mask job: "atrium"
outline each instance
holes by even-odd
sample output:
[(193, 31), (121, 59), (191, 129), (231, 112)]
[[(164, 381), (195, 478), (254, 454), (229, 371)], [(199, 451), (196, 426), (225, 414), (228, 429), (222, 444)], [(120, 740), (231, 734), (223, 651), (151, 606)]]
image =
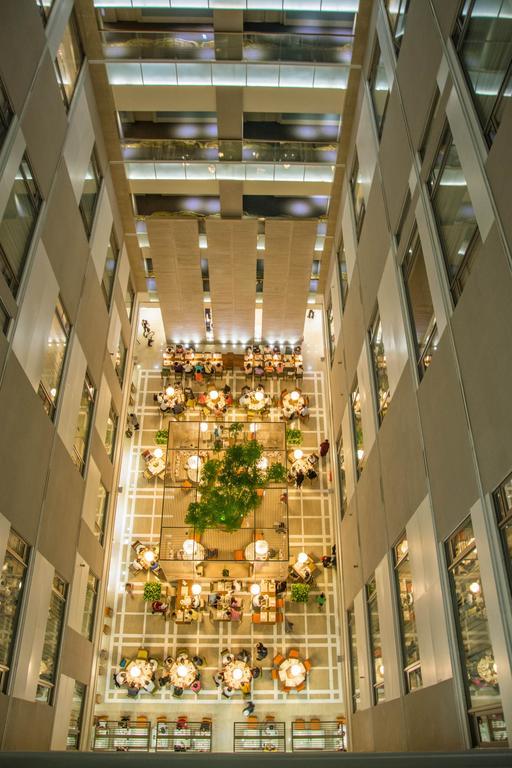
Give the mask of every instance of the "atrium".
[(512, 6), (510, 0), (4, 0), (0, 5), (0, 414), (0, 761), (10, 753), (96, 753), (126, 752), (174, 757), (174, 753), (291, 753), (296, 761), (357, 753), (458, 753), (506, 766), (512, 722), (512, 227)]

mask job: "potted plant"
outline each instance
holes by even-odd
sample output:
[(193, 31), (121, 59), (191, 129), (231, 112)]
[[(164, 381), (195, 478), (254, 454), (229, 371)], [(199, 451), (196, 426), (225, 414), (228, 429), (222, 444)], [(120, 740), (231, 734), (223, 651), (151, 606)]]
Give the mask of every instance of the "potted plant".
[(291, 601), (298, 603), (308, 603), (310, 588), (308, 584), (295, 583), (291, 587)]
[(155, 440), (156, 444), (160, 445), (167, 444), (168, 440), (168, 431), (169, 430), (166, 429), (162, 430), (158, 430), (156, 433)]
[(228, 429), (230, 438), (233, 438), (233, 442), (236, 443), (238, 435), (243, 431), (243, 425), (239, 422), (233, 422)]
[(301, 429), (286, 429), (286, 441), (287, 445), (293, 445), (298, 446), (302, 444), (303, 440), (303, 435)]
[(161, 595), (161, 582), (147, 582), (144, 586), (143, 597), (144, 601), (153, 602), (160, 599)]
[(228, 578), (230, 574), (229, 570), (225, 568), (222, 571), (222, 577), (224, 578)]

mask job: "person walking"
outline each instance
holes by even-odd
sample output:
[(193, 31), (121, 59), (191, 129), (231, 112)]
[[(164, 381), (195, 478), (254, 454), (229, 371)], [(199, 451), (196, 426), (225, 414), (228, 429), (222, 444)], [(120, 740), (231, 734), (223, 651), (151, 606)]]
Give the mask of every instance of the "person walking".
[(264, 646), (262, 642), (258, 642), (256, 646), (257, 660), (261, 661), (267, 657), (268, 653), (268, 649)]
[(298, 489), (300, 489), (304, 481), (305, 477), (304, 473), (300, 470), (296, 473), (295, 478), (295, 484)]
[(329, 441), (326, 437), (320, 445), (319, 451), (320, 455), (320, 457), (322, 457), (326, 456), (328, 452), (330, 447)]
[(321, 611), (324, 606), (326, 602), (326, 597), (324, 593), (322, 591), (316, 598), (316, 602), (320, 611)]
[(254, 712), (255, 708), (255, 704), (251, 701), (249, 701), (246, 705), (243, 710), (243, 716), (248, 717)]
[(129, 416), (128, 420), (130, 425), (133, 426), (134, 431), (138, 431), (140, 429), (140, 425), (136, 415), (134, 413), (130, 413)]
[(142, 319), (141, 324), (142, 324), (143, 332), (143, 337), (146, 339), (150, 329), (149, 326), (148, 321), (144, 319)]
[(285, 633), (287, 634), (291, 634), (293, 633), (294, 623), (285, 618)]

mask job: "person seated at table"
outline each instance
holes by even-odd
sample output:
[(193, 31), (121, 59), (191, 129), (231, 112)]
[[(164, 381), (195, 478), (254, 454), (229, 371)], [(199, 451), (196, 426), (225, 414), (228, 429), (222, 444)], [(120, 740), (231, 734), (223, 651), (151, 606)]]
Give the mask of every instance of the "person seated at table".
[(253, 374), (252, 373), (253, 371), (253, 367), (252, 362), (248, 361), (247, 360), (244, 364), (244, 370), (247, 375)]
[(232, 406), (234, 402), (233, 397), (231, 393), (227, 393), (225, 397), (226, 406), (229, 407), (231, 407)]
[(194, 369), (194, 366), (188, 359), (183, 366), (183, 372), (187, 375), (189, 375), (193, 373)]
[(253, 345), (253, 350), (252, 350), (254, 354), (260, 354), (261, 350), (259, 345), (255, 345), (254, 347)]
[(198, 404), (201, 405), (205, 405), (207, 401), (207, 393), (205, 392), (201, 392), (203, 393), (200, 393), (197, 399)]
[(176, 361), (174, 364), (173, 369), (174, 367), (174, 373), (183, 373), (184, 368), (182, 363), (180, 361)]
[(265, 659), (268, 654), (268, 649), (262, 642), (258, 642), (256, 645), (257, 659), (259, 661), (263, 661), (261, 660)]
[(243, 407), (244, 407), (250, 404), (250, 395), (248, 391), (247, 391), (243, 393), (239, 399), (239, 404)]
[(224, 673), (220, 671), (213, 675), (213, 679), (216, 686), (217, 687), (221, 686), (224, 682)]
[(202, 666), (204, 665), (206, 661), (205, 657), (196, 655), (195, 655), (191, 658), (192, 662), (195, 666)]
[(235, 693), (234, 689), (228, 686), (224, 686), (222, 689), (222, 695), (226, 698), (231, 698), (234, 694)]
[(183, 403), (181, 402), (175, 402), (171, 410), (174, 415), (179, 415), (185, 411), (185, 407)]
[(185, 387), (184, 392), (185, 404), (189, 407), (193, 406), (195, 403), (195, 396), (193, 390), (189, 387)]
[(195, 364), (194, 369), (194, 371), (197, 373), (202, 373), (204, 372), (204, 368), (203, 364), (199, 361)]
[(266, 361), (265, 364), (264, 369), (266, 373), (273, 373), (274, 371), (274, 367), (272, 361)]
[(233, 662), (235, 658), (233, 653), (232, 655), (232, 653), (228, 651), (224, 651), (221, 658), (222, 663), (224, 666)]
[(232, 621), (240, 621), (242, 618), (242, 612), (240, 606), (233, 606), (229, 609), (230, 619)]
[(170, 681), (170, 676), (167, 670), (164, 674), (159, 677), (159, 683), (160, 687), (163, 687), (167, 685)]
[(163, 398), (160, 404), (160, 408), (162, 412), (166, 412), (171, 409), (171, 404), (169, 400), (167, 398)]
[(213, 372), (213, 367), (210, 361), (206, 361), (204, 365), (204, 373), (207, 375), (211, 375)]
[(301, 488), (305, 478), (305, 476), (302, 470), (300, 468), (295, 475), (295, 484), (297, 488)]
[(200, 615), (198, 611), (193, 608), (189, 608), (187, 612), (188, 616), (191, 621), (196, 621), (198, 620)]
[(152, 612), (153, 614), (160, 613), (164, 615), (166, 614), (169, 608), (169, 605), (160, 600), (156, 600), (151, 603)]
[(286, 420), (291, 420), (296, 416), (296, 412), (295, 409), (289, 406), (285, 406), (282, 410), (282, 418)]
[(257, 376), (261, 376), (264, 374), (264, 370), (260, 363), (257, 363), (255, 367), (254, 368), (254, 374)]
[(256, 387), (256, 391), (262, 392), (266, 391), (264, 389), (264, 387), (262, 384), (258, 384)]
[(251, 674), (254, 679), (256, 679), (261, 676), (262, 672), (262, 668), (260, 667), (254, 666), (256, 667), (251, 668)]
[(313, 468), (309, 468), (306, 473), (306, 477), (311, 481), (315, 480), (318, 476), (318, 474)]
[(129, 567), (136, 572), (142, 571), (143, 570), (143, 566), (141, 562), (140, 562), (138, 558), (136, 558), (131, 562)]
[(236, 659), (241, 661), (244, 663), (248, 663), (250, 660), (250, 654), (246, 649), (242, 649), (236, 656)]
[(310, 413), (310, 410), (306, 402), (302, 407), (299, 412), (300, 417), (305, 418), (309, 417)]

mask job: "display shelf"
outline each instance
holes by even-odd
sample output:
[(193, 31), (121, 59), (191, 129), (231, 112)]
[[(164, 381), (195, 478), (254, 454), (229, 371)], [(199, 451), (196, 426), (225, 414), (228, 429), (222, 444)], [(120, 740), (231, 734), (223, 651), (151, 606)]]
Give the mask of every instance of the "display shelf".
[(260, 722), (262, 723), (246, 721), (248, 722), (238, 723), (234, 723), (234, 731), (233, 752), (272, 752), (281, 753), (286, 751), (286, 728), (284, 722)]
[(292, 751), (345, 751), (346, 747), (346, 729), (343, 723), (334, 721), (334, 722), (314, 720), (312, 722), (304, 721), (296, 721), (292, 723)]
[(158, 752), (168, 751), (175, 752), (211, 752), (212, 742), (212, 727), (210, 722), (206, 720), (199, 722), (187, 722), (185, 726), (181, 726), (175, 721), (159, 720), (156, 724), (156, 730), (155, 750)]
[(151, 722), (131, 721), (112, 721), (98, 720), (93, 729), (93, 751), (104, 752), (148, 752), (150, 747), (151, 727)]

